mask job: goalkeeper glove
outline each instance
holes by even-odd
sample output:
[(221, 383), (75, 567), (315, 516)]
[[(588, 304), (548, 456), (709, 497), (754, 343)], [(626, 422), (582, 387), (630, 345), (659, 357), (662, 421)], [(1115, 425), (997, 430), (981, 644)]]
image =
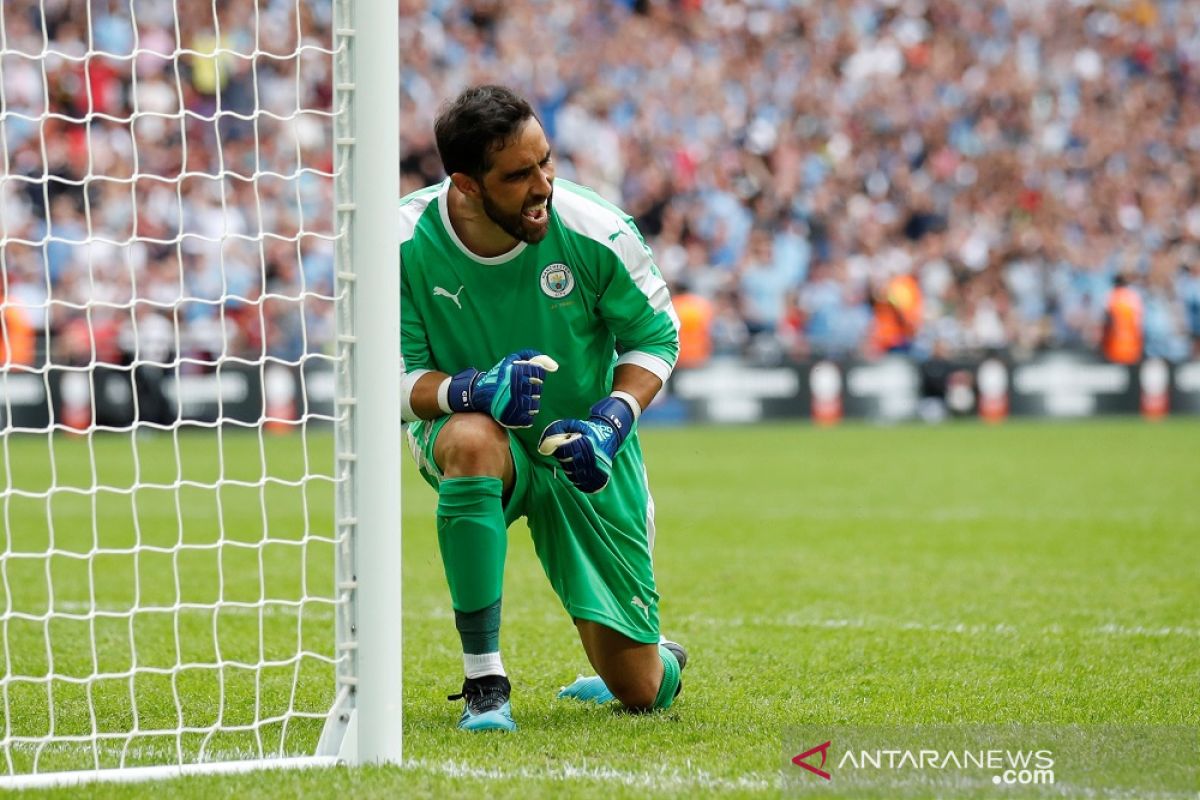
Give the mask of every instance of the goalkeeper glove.
[(531, 426), (540, 409), (541, 388), (546, 372), (557, 372), (558, 364), (550, 357), (531, 349), (524, 349), (506, 357), (485, 373), (471, 368), (462, 371), (449, 378), (447, 404), (451, 412), (467, 412), (476, 411), (488, 413), (505, 428), (522, 428)]
[(539, 444), (539, 452), (544, 455), (553, 455), (572, 484), (581, 491), (591, 494), (601, 491), (608, 483), (612, 473), (612, 461), (635, 423), (635, 413), (630, 403), (620, 397), (610, 396), (593, 405), (587, 420), (569, 419), (554, 421), (544, 431)]

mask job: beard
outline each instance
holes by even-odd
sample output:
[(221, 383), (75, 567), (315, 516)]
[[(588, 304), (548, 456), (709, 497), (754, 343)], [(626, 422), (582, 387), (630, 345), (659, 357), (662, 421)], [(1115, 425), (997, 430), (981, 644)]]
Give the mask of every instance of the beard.
[(481, 192), (482, 206), (485, 213), (490, 220), (516, 240), (530, 244), (536, 244), (545, 238), (549, 229), (550, 211), (552, 207), (552, 195), (546, 199), (546, 220), (542, 223), (532, 223), (523, 216), (523, 209), (513, 213), (503, 211), (492, 199), (489, 193), (485, 190)]

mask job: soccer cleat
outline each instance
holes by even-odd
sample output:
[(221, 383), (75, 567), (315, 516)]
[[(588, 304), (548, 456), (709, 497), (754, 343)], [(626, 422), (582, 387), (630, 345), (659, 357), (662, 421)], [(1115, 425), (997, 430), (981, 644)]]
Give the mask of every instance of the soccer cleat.
[(678, 697), (682, 690), (682, 673), (688, 661), (688, 654), (682, 645), (676, 642), (668, 640), (660, 636), (660, 646), (666, 648), (675, 656), (679, 666), (680, 672), (680, 677), (674, 693), (674, 697)]
[[(612, 701), (614, 696), (599, 676), (579, 676), (573, 683), (566, 687), (562, 688), (556, 696), (557, 699), (573, 699), (582, 702), (591, 702), (602, 704)], [(660, 645), (671, 651), (677, 660), (681, 673), (688, 662), (688, 653), (679, 643), (661, 638)], [(681, 678), (674, 696), (678, 696), (682, 688)]]
[(572, 684), (561, 689), (557, 695), (557, 699), (573, 699), (582, 702), (591, 702), (602, 704), (612, 701), (614, 696), (599, 676), (579, 676)]
[(449, 701), (464, 699), (464, 709), (457, 726), (462, 730), (478, 731), (497, 730), (514, 731), (517, 727), (512, 715), (510, 702), (511, 684), (506, 676), (488, 675), (477, 678), (468, 678), (464, 680), (461, 693), (448, 696)]
[(677, 659), (681, 673), (687, 665), (688, 655), (684, 647), (679, 643), (660, 637), (660, 645), (671, 651)]

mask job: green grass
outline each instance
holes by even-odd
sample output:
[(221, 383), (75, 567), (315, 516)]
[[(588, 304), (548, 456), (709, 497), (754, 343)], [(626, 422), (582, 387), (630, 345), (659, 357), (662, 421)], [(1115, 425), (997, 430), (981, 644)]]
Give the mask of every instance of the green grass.
[[(95, 797), (326, 796), (558, 796), (777, 795), (785, 727), (803, 725), (945, 723), (1200, 724), (1195, 694), (1200, 673), (1200, 503), (1200, 421), (1086, 423), (815, 428), (804, 426), (645, 430), (643, 440), (658, 511), (657, 569), (665, 630), (692, 653), (681, 700), (667, 713), (644, 718), (555, 702), (554, 691), (588, 668), (571, 626), (542, 574), (523, 524), (510, 531), (503, 644), (520, 730), (514, 735), (465, 736), (454, 729), (460, 705), (444, 700), (460, 683), (461, 664), (433, 529), (434, 494), (404, 465), (405, 767), (177, 780), (150, 786), (95, 786), (86, 791)], [(216, 437), (181, 438), (183, 477), (199, 483), (176, 501), (167, 491), (98, 499), (96, 527), (89, 497), (9, 498), (8, 529), (33, 549), (54, 537), (59, 546), (151, 544), (212, 543), (220, 526), (249, 543), (261, 540), (264, 516), (272, 536), (294, 541), (266, 546), (267, 591), (291, 599), (325, 592), (331, 579), (326, 543), (295, 544), (304, 534), (328, 536), (332, 492), (328, 482), (208, 489), (220, 474)], [(78, 608), (94, 591), (116, 607), (131, 600), (135, 574), (147, 598), (174, 600), (178, 573), (182, 599), (215, 600), (213, 580), (221, 566), (226, 598), (254, 600), (261, 590), (254, 547), (224, 561), (204, 549), (180, 551), (196, 563), (116, 556), (105, 566), (52, 558), (55, 607)], [(173, 689), (168, 678), (136, 686), (139, 705), (172, 719), (177, 691), (192, 725), (209, 724), (216, 714), (244, 723), (253, 686), (231, 668), (223, 707), (210, 669)], [(225, 479), (255, 482), (267, 474), (298, 482), (304, 450), (301, 440), (224, 436)], [(92, 636), (104, 669), (129, 664), (129, 624), (65, 624), (51, 639), (56, 669), (90, 670)], [(178, 478), (172, 438), (96, 440), (100, 478), (126, 486), (138, 451), (144, 483)], [(212, 614), (185, 614), (179, 634), (153, 619), (133, 628), (140, 664), (212, 657)], [(297, 641), (297, 615), (236, 615), (220, 621), (222, 655), (251, 657), (283, 650)], [(264, 677), (265, 707), (319, 709), (331, 697), (328, 666), (317, 662), (303, 674), (297, 699), (289, 701), (292, 673), (279, 669)], [(13, 439), (4, 454), (15, 484), (35, 493), (47, 485), (50, 448), (44, 440)], [(48, 660), (41, 624), (8, 622), (7, 653), (17, 673), (36, 673)], [(7, 593), (13, 605), (36, 614), (49, 606), (44, 563), (33, 569), (9, 559)], [(92, 485), (87, 440), (54, 442), (59, 485)], [(129, 725), (127, 681), (94, 693), (106, 731)], [(89, 730), (85, 690), (56, 694), (56, 725)], [(12, 705), (12, 728), (45, 729), (44, 693), (27, 692)], [(329, 608), (318, 604), (301, 627), (305, 645), (328, 655)], [(305, 752), (320, 726), (302, 721), (283, 736), (285, 749)], [(318, 434), (307, 442), (312, 471), (328, 473), (329, 438)], [(221, 752), (255, 749), (254, 736), (231, 735), (208, 746)], [(278, 748), (282, 732), (263, 730), (264, 748)]]

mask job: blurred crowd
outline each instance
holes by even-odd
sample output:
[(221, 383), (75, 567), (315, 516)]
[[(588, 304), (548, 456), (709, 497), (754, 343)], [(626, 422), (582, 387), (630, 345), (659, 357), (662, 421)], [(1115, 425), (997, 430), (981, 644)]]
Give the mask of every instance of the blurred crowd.
[[(402, 189), (406, 192), (443, 179), (431, 128), (439, 105), (469, 83), (507, 83), (533, 99), (556, 148), (559, 175), (591, 186), (633, 214), (677, 296), (689, 364), (722, 354), (755, 358), (874, 357), (888, 351), (949, 358), (997, 351), (1019, 357), (1050, 347), (1187, 359), (1196, 354), (1200, 330), (1200, 6), (1180, 0), (807, 0), (588, 0), (400, 0)], [(288, 0), (4, 0), (0, 63), (0, 222), (5, 360), (50, 358), (61, 363), (183, 358), (201, 369), (220, 356), (298, 358), (330, 347), (333, 326), (331, 9), (329, 3)]]
[[(591, 186), (632, 213), (679, 296), (692, 357), (738, 352), (759, 357), (866, 356), (895, 351), (922, 356), (1005, 352), (1017, 357), (1048, 347), (1099, 349), (1132, 324), (1146, 355), (1188, 359), (1200, 335), (1200, 6), (1183, 0), (1088, 2), (1084, 0), (699, 0), (563, 3), (528, 0), (402, 0), (402, 116), (404, 189), (442, 178), (429, 130), (439, 102), (469, 82), (508, 82), (533, 98), (557, 149), (559, 175)], [(1110, 307), (1118, 275), (1136, 292), (1135, 309)]]
[(207, 370), (222, 356), (298, 361), (304, 353), (324, 348), (333, 337), (333, 247), (331, 24), (329, 5), (279, 0), (148, 2), (118, 0), (3, 0), (0, 58), (2, 165), (0, 184), (4, 326), (0, 352), (8, 362), (67, 364), (185, 361), (181, 369)]

